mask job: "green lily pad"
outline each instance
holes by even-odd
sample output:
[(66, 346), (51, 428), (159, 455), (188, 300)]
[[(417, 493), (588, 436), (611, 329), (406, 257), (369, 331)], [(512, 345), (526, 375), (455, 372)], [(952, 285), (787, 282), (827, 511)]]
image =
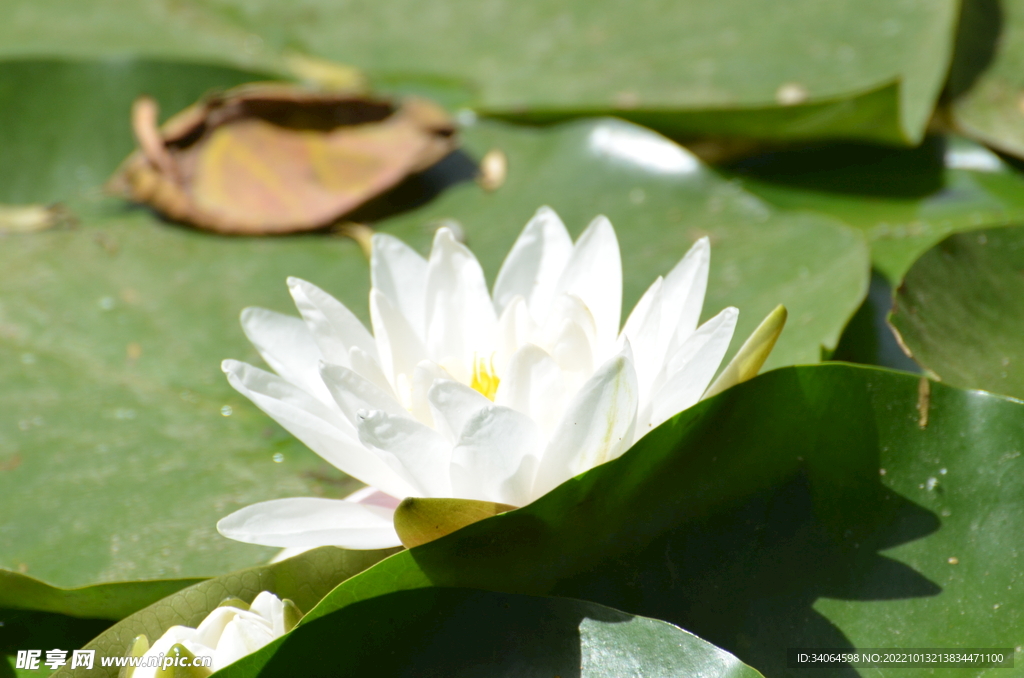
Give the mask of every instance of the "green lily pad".
[(17, 0), (9, 9), (10, 20), (0, 31), (1, 53), (89, 56), (129, 53), (174, 58), (220, 59), (242, 65), (273, 63), (283, 51), (300, 51), (352, 65), (383, 78), (404, 74), (457, 79), (475, 90), (481, 111), (539, 119), (616, 111), (675, 134), (708, 133), (774, 138), (843, 137), (914, 143), (920, 139), (944, 80), (951, 54), (959, 4), (953, 0), (912, 3), (866, 0), (823, 3), (807, 0), (788, 4), (783, 12), (770, 1), (753, 5), (742, 0), (708, 3), (695, 0), (634, 6), (606, 0), (570, 5), (488, 4), (451, 0), (426, 4), (403, 0), (358, 5), (309, 0), (300, 8), (267, 0), (200, 0), (184, 5), (135, 4), (116, 0), (89, 0), (70, 4), (56, 0)]
[[(595, 678), (703, 676), (709, 678), (758, 678), (761, 674), (724, 651), (683, 630), (662, 621), (631, 615), (589, 602), (560, 598), (545, 598), (458, 588), (430, 588), (388, 594), (359, 603), (308, 625), (289, 635), (269, 664), (248, 675), (277, 676), (293, 675), (295, 665), (303, 665), (303, 676), (341, 677), (346, 676), (445, 676), (451, 678), (495, 676), (573, 676)], [(311, 662), (326, 646), (339, 655), (338, 662)], [(245, 669), (245, 658), (225, 673), (240, 675)]]
[[(238, 598), (249, 604), (260, 591), (269, 591), (281, 598), (291, 599), (302, 611), (309, 610), (327, 593), (341, 582), (394, 553), (397, 549), (366, 551), (348, 551), (333, 547), (322, 547), (274, 564), (251, 568), (198, 583), (177, 592), (123, 619), (85, 645), (83, 649), (95, 650), (98, 657), (124, 657), (137, 635), (145, 634), (151, 644), (173, 625), (196, 626), (223, 601), (229, 598)], [(106, 675), (113, 678), (119, 674), (116, 667), (102, 668), (98, 658), (93, 669), (62, 667), (53, 676), (85, 676)]]
[(291, 273), (314, 270), (333, 288), (367, 290), (367, 265), (353, 242), (327, 238), (274, 241), (219, 239), (157, 223), (148, 213), (138, 211), (83, 217), (82, 228), (7, 239), (2, 252), (4, 295), (0, 343), (3, 416), (0, 432), (0, 512), (12, 518), (4, 527), (0, 566), (65, 588), (125, 580), (206, 577), (266, 561), (275, 551), (233, 543), (216, 534), (215, 521), (235, 509), (262, 499), (307, 495), (342, 496), (360, 486), (314, 455), (232, 390), (219, 370), (220, 359), (231, 356), (260, 361), (239, 328), (238, 311), (251, 304), (288, 309), (290, 301), (282, 281)]
[(507, 180), (501, 188), (490, 194), (469, 183), (455, 186), (421, 208), (381, 221), (379, 227), (426, 251), (431, 232), (423, 226), (453, 220), (460, 224), (468, 242), (490, 276), (496, 272), (523, 225), (542, 203), (552, 206), (576, 235), (598, 214), (607, 214), (616, 229), (623, 255), (624, 283), (623, 307), (628, 312), (657, 275), (667, 273), (698, 237), (709, 236), (712, 248), (711, 274), (703, 318), (708, 318), (730, 304), (741, 310), (732, 350), (781, 302), (789, 311), (789, 321), (765, 368), (819, 361), (822, 347), (834, 349), (842, 329), (865, 295), (869, 273), (868, 250), (859, 234), (834, 219), (805, 212), (777, 210), (709, 170), (686, 151), (651, 131), (614, 119), (582, 120), (538, 130), (487, 121), (462, 131), (467, 152), (478, 157), (491, 148), (502, 150), (508, 158)]
[(67, 589), (58, 588), (18, 573), (0, 570), (0, 608), (18, 609), (22, 608), (43, 612), (86, 618), (119, 620), (181, 589), (202, 581), (197, 579), (178, 579), (119, 582)]
[(821, 145), (768, 153), (738, 161), (728, 171), (742, 179), (744, 188), (784, 209), (812, 209), (839, 219), (863, 231), (870, 244), (873, 265), (895, 286), (919, 256), (951, 233), (1024, 222), (1024, 176), (986, 148), (966, 139), (952, 137), (930, 137), (916, 149), (897, 149), (851, 144)]
[(962, 388), (977, 388), (1024, 399), (1024, 347), (1021, 343), (1021, 330), (1024, 325), (1024, 226), (957, 234), (950, 237), (923, 255), (909, 271), (897, 292), (891, 322), (916, 361), (943, 381)]
[(162, 107), (163, 119), (186, 107), (210, 91), (266, 78), (261, 74), (217, 66), (114, 58), (106, 61), (48, 60), (0, 61), (0, 202), (15, 203), (50, 202), (94, 195), (135, 146), (130, 127), (130, 110), (133, 100), (144, 93), (154, 97)]
[[(1019, 587), (1020, 532), (1024, 529), (1023, 404), (981, 392), (967, 392), (898, 372), (831, 364), (778, 370), (749, 381), (684, 412), (655, 430), (619, 459), (576, 477), (527, 507), (478, 522), (445, 537), (397, 555), (340, 585), (303, 619), (303, 625), (326, 622), (346, 607), (390, 592), (434, 586), (459, 586), (535, 595), (558, 595), (588, 600), (672, 622), (729, 651), (767, 676), (806, 675), (786, 666), (786, 648), (1018, 647), (1024, 640), (1024, 596)], [(220, 675), (236, 677), (257, 675), (283, 644), (277, 641)], [(899, 669), (868, 669), (863, 675), (903, 675)], [(832, 667), (827, 675), (857, 675), (850, 667)], [(974, 676), (975, 669), (949, 669), (949, 675)]]
[(959, 131), (1002, 151), (1020, 157), (1024, 157), (1024, 115), (1021, 98), (1024, 93), (1024, 3), (1020, 0), (972, 0), (965, 3), (957, 44), (956, 56), (950, 76), (950, 93), (953, 100), (949, 108), (952, 121)]

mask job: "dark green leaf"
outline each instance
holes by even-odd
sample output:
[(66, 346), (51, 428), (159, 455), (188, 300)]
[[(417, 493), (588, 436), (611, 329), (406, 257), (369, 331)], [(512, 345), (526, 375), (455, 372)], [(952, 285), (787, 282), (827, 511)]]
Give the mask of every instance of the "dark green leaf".
[(8, 678), (4, 671), (4, 655), (12, 655), (16, 657), (18, 651), (29, 649), (79, 648), (111, 626), (113, 622), (107, 619), (98, 619), (75, 617), (54, 613), (15, 609), (0, 608), (0, 678)]
[(90, 677), (98, 675), (117, 676), (117, 668), (100, 669), (99, 657), (124, 656), (134, 638), (144, 633), (151, 644), (173, 625), (196, 626), (225, 599), (234, 597), (250, 603), (260, 591), (269, 591), (281, 598), (290, 598), (303, 612), (311, 609), (326, 593), (346, 579), (394, 553), (396, 549), (371, 551), (348, 551), (333, 547), (322, 547), (281, 562), (231, 573), (193, 585), (157, 602), (122, 620), (88, 643), (84, 648), (97, 650), (96, 668), (91, 670), (80, 668), (73, 671), (68, 667), (61, 668), (54, 676), (77, 676)]
[(811, 209), (837, 218), (863, 231), (870, 244), (873, 264), (895, 287), (916, 258), (952, 232), (1007, 225), (1024, 220), (1024, 177), (988, 149), (958, 137), (929, 137), (920, 148), (905, 150), (853, 144), (822, 145), (761, 154), (736, 163), (729, 169), (743, 178), (743, 186), (781, 208)]
[(950, 75), (949, 89), (952, 121), (959, 131), (993, 147), (1018, 157), (1024, 157), (1024, 119), (1021, 96), (1024, 91), (1024, 3), (1020, 0), (965, 0), (956, 46), (956, 55)]
[(893, 289), (879, 272), (873, 272), (868, 294), (861, 307), (844, 330), (836, 350), (829, 358), (831, 360), (878, 366), (918, 373), (922, 371), (919, 365), (907, 355), (899, 343), (896, 334), (887, 321), (893, 302)]
[[(1024, 608), (1019, 580), (1020, 534), (1024, 527), (1023, 404), (984, 393), (963, 391), (894, 372), (835, 364), (785, 369), (766, 374), (689, 409), (644, 438), (623, 457), (577, 477), (527, 507), (478, 522), (444, 538), (397, 555), (339, 586), (305, 617), (305, 624), (377, 595), (432, 586), (462, 586), (536, 595), (549, 594), (584, 599), (670, 621), (729, 651), (769, 676), (806, 675), (786, 668), (786, 647), (1016, 647), (1024, 641)], [(248, 676), (272, 657), (279, 644), (268, 646), (223, 676)], [(871, 670), (868, 675), (903, 675), (897, 670)], [(832, 670), (827, 675), (855, 675), (849, 667)], [(949, 675), (977, 675), (970, 668)]]
[(1013, 227), (953, 235), (927, 252), (910, 269), (898, 291), (891, 321), (917, 362), (947, 383), (964, 388), (979, 388), (1024, 399), (1024, 344), (1021, 339), (1024, 328), (1024, 227)]
[[(581, 678), (674, 678), (684, 676), (703, 676), (709, 678), (757, 678), (760, 674), (728, 653), (691, 634), (662, 621), (627, 614), (597, 604), (563, 598), (544, 598), (457, 588), (428, 588), (389, 594), (354, 604), (291, 633), (268, 665), (247, 675), (290, 676), (301, 665), (303, 677), (386, 676), (473, 678), (575, 676)], [(310, 661), (315, 657), (324, 657), (328, 646), (335, 661)], [(230, 673), (239, 676), (246, 664), (242, 659)]]

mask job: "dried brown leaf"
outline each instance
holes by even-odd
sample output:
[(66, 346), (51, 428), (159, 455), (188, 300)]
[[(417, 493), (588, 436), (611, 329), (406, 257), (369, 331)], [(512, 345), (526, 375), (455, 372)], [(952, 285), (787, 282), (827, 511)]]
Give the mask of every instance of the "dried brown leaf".
[(139, 149), (126, 160), (107, 186), (115, 193), (153, 207), (168, 217), (213, 231), (232, 234), (265, 234), (294, 232), (325, 227), (414, 173), (425, 170), (453, 150), (456, 144), (454, 123), (442, 109), (428, 101), (412, 97), (399, 103), (341, 92), (325, 93), (281, 83), (256, 83), (212, 96), (182, 111), (157, 128), (157, 103), (142, 97), (133, 105), (132, 122)]

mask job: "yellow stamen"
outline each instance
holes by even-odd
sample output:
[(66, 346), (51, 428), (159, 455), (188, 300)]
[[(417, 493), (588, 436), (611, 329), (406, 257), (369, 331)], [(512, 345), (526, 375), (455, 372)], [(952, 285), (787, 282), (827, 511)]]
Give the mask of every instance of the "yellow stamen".
[(471, 387), (479, 392), (493, 402), (501, 379), (497, 375), (494, 367), (493, 354), (487, 362), (480, 358), (474, 355), (474, 364)]

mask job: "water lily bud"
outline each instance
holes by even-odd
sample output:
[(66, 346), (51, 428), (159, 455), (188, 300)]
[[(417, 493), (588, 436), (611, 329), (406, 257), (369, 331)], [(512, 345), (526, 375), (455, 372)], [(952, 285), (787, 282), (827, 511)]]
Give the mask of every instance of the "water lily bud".
[[(227, 599), (217, 607), (195, 628), (183, 626), (171, 626), (150, 648), (144, 635), (136, 638), (131, 647), (132, 656), (141, 656), (137, 652), (142, 651), (143, 662), (129, 678), (203, 678), (264, 646), (293, 628), (302, 614), (291, 601), (283, 601), (270, 592), (263, 591), (249, 605), (238, 599)], [(187, 658), (187, 666), (167, 664), (167, 658)], [(211, 665), (206, 667), (194, 665), (192, 659), (209, 657)], [(163, 664), (158, 665), (161, 654), (164, 658)]]

